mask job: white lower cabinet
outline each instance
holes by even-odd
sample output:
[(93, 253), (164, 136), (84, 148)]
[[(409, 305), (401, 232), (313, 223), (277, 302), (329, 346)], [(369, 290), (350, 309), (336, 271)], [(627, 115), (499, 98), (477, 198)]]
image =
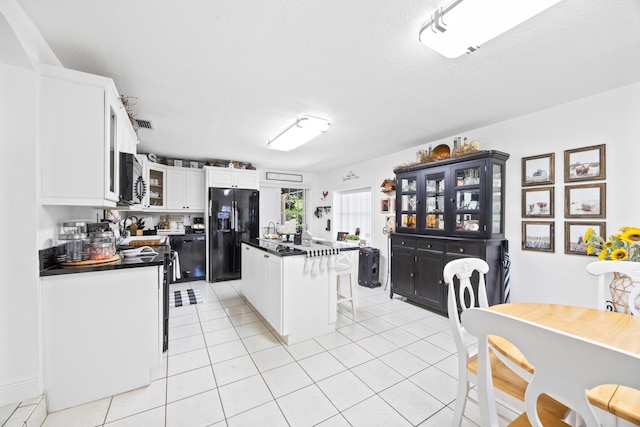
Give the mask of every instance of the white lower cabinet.
[(266, 306), (264, 312), (265, 318), (280, 335), (287, 335), (288, 329), (283, 328), (285, 325), (283, 321), (284, 313), (283, 306), (284, 292), (283, 288), (284, 286), (282, 270), (283, 268), (283, 258), (273, 255), (267, 254), (264, 260), (264, 274), (263, 276), (266, 281), (265, 287), (266, 293)]
[(287, 331), (283, 320), (284, 316), (283, 303), (284, 296), (283, 265), (283, 258), (250, 246), (243, 243), (242, 248), (242, 287), (243, 293), (248, 300), (280, 335), (286, 335)]
[(44, 392), (46, 396), (49, 412), (61, 410), (151, 384), (151, 370), (162, 364), (162, 267), (152, 266), (116, 270), (59, 275), (42, 278), (43, 316), (42, 320)]
[(264, 252), (245, 244), (242, 244), (242, 257), (241, 261), (242, 269), (242, 289), (245, 296), (254, 307), (257, 310), (262, 313), (265, 311), (266, 303), (266, 289), (264, 285)]

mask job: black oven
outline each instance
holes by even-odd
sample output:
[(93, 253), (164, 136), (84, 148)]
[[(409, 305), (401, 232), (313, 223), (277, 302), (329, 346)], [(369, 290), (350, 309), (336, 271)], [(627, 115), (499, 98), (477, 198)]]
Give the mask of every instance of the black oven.
[(134, 154), (124, 153), (120, 153), (119, 166), (120, 171), (119, 176), (120, 180), (119, 185), (120, 189), (119, 194), (119, 204), (124, 205), (129, 205), (142, 203), (147, 190), (143, 175), (143, 169), (141, 165)]

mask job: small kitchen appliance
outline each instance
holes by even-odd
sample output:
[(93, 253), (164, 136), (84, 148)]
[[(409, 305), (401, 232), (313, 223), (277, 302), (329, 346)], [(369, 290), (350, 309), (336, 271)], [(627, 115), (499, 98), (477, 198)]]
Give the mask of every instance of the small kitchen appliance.
[(204, 219), (200, 217), (196, 217), (198, 218), (193, 218), (193, 222), (191, 226), (191, 229), (193, 233), (197, 233), (199, 234), (204, 233), (206, 228), (204, 223)]
[(141, 204), (147, 192), (147, 187), (143, 177), (143, 169), (141, 165), (134, 154), (124, 153), (120, 153), (120, 160), (119, 164), (120, 170), (120, 181), (119, 204), (124, 205)]

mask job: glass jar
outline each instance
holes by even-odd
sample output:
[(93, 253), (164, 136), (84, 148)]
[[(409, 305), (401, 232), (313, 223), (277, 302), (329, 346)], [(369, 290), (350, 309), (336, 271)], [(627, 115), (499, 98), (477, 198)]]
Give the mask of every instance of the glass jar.
[(89, 260), (102, 260), (111, 258), (116, 255), (116, 240), (113, 231), (100, 231), (96, 232), (89, 233)]
[(87, 223), (83, 221), (69, 221), (67, 222), (63, 222), (63, 232), (66, 234), (87, 234)]
[(88, 244), (87, 235), (83, 233), (70, 234), (64, 233), (58, 235), (58, 243), (56, 253), (57, 260), (60, 262), (77, 262), (85, 260), (89, 258), (88, 251)]
[(115, 236), (113, 231), (97, 231), (89, 233), (89, 238), (92, 243), (113, 243), (115, 246)]
[(107, 242), (90, 242), (89, 245), (89, 260), (103, 260), (113, 258), (116, 254), (116, 249), (114, 244)]

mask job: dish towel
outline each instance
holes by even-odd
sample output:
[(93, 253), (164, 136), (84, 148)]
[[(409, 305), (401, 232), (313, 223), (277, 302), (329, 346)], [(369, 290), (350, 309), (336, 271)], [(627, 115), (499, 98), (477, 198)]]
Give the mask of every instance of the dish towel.
[(173, 280), (175, 281), (181, 278), (180, 267), (179, 257), (178, 252), (173, 251)]

